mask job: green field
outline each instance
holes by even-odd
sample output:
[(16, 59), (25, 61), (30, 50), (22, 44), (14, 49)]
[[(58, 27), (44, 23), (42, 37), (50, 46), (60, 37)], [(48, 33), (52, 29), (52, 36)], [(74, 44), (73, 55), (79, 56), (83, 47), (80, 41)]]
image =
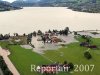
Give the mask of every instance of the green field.
[[(100, 50), (90, 50), (91, 56), (92, 54), (92, 59), (88, 60), (84, 57), (84, 52), (88, 49), (84, 47), (80, 47), (79, 44), (79, 42), (75, 43), (74, 43), (67, 45), (64, 47), (57, 50), (51, 50), (53, 51), (48, 50), (44, 52), (46, 53), (42, 55), (42, 56), (34, 52), (30, 49), (26, 49), (22, 48), (18, 45), (9, 45), (9, 49), (11, 53), (11, 55), (9, 57), (10, 59), (13, 63), (20, 73), (22, 75), (40, 75), (40, 74), (35, 72), (31, 72), (31, 64), (40, 65), (45, 64), (49, 64), (55, 62), (59, 62), (58, 61), (62, 63), (66, 60), (66, 61), (71, 62), (74, 64), (81, 65), (81, 64), (86, 65), (86, 64), (91, 65), (91, 64), (95, 65), (95, 66), (92, 72), (88, 71), (90, 72), (84, 72), (86, 71), (80, 72), (81, 71), (75, 72), (73, 70), (73, 73), (60, 73), (57, 75), (100, 75), (100, 71), (99, 73), (100, 67)], [(99, 38), (97, 39), (92, 39), (92, 42), (97, 45), (100, 46), (100, 40)], [(4, 43), (2, 44), (0, 43), (3, 47), (3, 44), (5, 45)], [(81, 41), (82, 41), (82, 39), (78, 39)], [(63, 56), (60, 55), (63, 53)], [(49, 61), (52, 60), (53, 62)]]
[[(87, 49), (88, 48), (80, 47), (79, 48), (79, 43), (74, 43), (69, 45), (68, 44), (67, 48), (62, 48), (57, 51), (46, 51), (46, 54), (44, 54), (45, 56), (54, 61), (58, 61), (62, 62), (62, 61), (66, 60), (75, 64), (79, 65), (83, 64), (84, 65), (88, 64), (89, 65), (94, 64), (95, 66), (93, 71), (91, 72), (84, 72), (86, 71), (81, 72), (79, 71), (72, 74), (73, 75), (100, 75), (99, 69), (100, 71), (100, 65), (99, 67), (100, 63), (100, 50), (90, 50), (90, 52), (93, 58), (89, 60), (88, 60), (84, 57), (84, 53)], [(64, 56), (60, 56), (61, 54), (59, 53), (63, 52), (64, 54)], [(96, 39), (95, 42), (98, 41), (100, 41), (100, 39)], [(100, 46), (100, 43), (99, 44)]]

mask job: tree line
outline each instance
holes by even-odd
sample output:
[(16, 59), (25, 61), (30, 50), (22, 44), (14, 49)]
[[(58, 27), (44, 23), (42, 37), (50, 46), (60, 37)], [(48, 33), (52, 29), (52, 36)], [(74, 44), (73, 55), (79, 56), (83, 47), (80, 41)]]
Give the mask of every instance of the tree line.
[(13, 75), (13, 74), (9, 69), (7, 66), (7, 65), (4, 60), (2, 56), (0, 56), (0, 67), (3, 72), (4, 75)]

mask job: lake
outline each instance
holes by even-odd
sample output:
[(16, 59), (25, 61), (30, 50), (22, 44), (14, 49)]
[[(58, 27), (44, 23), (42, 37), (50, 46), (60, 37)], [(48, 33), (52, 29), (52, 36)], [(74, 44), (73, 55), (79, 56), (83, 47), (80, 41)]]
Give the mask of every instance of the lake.
[(18, 34), (28, 33), (39, 30), (39, 29), (43, 31), (45, 31), (49, 29), (59, 29), (57, 30), (64, 29), (66, 27), (67, 27), (71, 28), (69, 29), (73, 31), (86, 30), (96, 30), (96, 29), (100, 30), (100, 14), (96, 13), (89, 13), (73, 11), (69, 9), (68, 9), (65, 7), (25, 7), (24, 9), (18, 10), (8, 11), (4, 12), (0, 12), (0, 33), (7, 34), (5, 33), (9, 33), (13, 34), (15, 32), (20, 33)]

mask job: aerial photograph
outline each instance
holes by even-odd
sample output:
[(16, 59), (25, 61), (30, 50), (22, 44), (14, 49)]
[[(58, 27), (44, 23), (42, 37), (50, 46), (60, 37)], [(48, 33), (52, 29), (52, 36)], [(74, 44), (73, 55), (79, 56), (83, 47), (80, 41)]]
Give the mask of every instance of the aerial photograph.
[(100, 75), (100, 0), (0, 0), (0, 75)]

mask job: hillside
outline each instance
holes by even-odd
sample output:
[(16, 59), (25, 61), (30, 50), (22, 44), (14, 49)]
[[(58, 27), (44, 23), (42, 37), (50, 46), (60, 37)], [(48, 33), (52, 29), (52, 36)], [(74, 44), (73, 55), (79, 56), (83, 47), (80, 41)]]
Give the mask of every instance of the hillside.
[(85, 12), (96, 13), (100, 13), (100, 1), (98, 0), (87, 0), (81, 1), (83, 0), (78, 0), (74, 3), (68, 3), (67, 6), (71, 9), (77, 11)]
[(87, 12), (94, 13), (99, 13), (100, 11), (100, 0), (17, 0), (13, 2), (12, 5), (14, 6), (27, 7), (31, 7), (29, 6), (34, 7), (67, 7), (75, 11)]
[(37, 4), (38, 0), (17, 0), (11, 3), (13, 6), (27, 7), (37, 6)]
[(78, 11), (85, 12), (96, 13), (100, 12), (100, 0), (41, 0), (39, 5), (42, 6), (52, 6), (56, 7), (54, 6), (59, 7), (67, 7), (73, 10)]
[(17, 6), (13, 6), (8, 2), (4, 1), (0, 1), (0, 11), (7, 11), (12, 10), (21, 9), (21, 8)]

